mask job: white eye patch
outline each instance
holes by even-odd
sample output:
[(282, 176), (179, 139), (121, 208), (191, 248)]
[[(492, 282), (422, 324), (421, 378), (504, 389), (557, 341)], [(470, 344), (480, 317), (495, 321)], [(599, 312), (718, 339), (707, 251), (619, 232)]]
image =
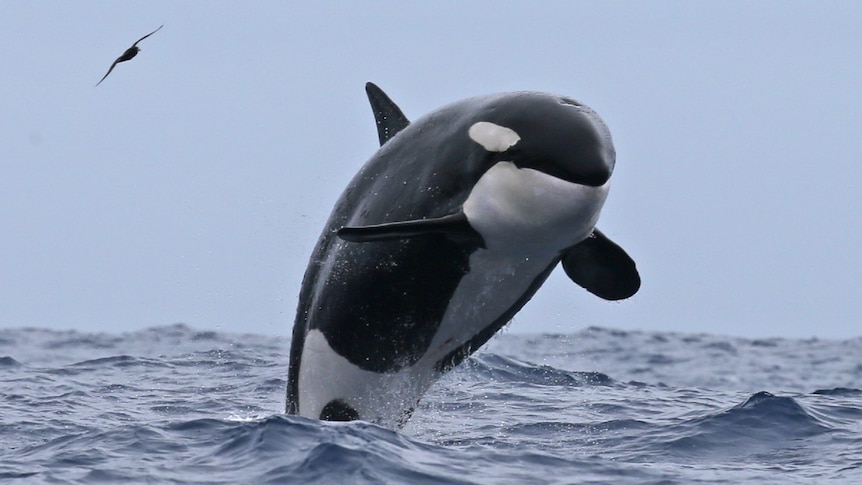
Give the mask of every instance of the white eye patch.
[(484, 147), (487, 151), (496, 152), (502, 152), (513, 146), (520, 140), (520, 136), (512, 129), (489, 122), (482, 121), (474, 124), (468, 129), (468, 134), (471, 139)]

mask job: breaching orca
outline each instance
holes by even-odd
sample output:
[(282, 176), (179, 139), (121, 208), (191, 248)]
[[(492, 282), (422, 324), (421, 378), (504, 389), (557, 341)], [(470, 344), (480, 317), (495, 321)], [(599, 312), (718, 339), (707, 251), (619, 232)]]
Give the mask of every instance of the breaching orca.
[(412, 123), (381, 89), (370, 82), (365, 86), (376, 120), (381, 147), (360, 170), (338, 200), (313, 253), (302, 284), (291, 346), (285, 412), (325, 420), (366, 420), (390, 427), (402, 427), (427, 389), (441, 375), (467, 358), (509, 321), (533, 295), (560, 261), (571, 280), (605, 300), (630, 298), (640, 288), (640, 278), (632, 258), (595, 228), (615, 163), (615, 153), (607, 126), (592, 109), (570, 98), (535, 92), (513, 92), (472, 98), (451, 104)]

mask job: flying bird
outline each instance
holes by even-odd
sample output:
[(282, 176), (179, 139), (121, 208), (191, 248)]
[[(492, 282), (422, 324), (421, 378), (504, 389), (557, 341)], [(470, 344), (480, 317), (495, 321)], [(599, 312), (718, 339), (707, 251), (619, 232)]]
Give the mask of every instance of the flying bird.
[(123, 62), (130, 60), (136, 56), (141, 49), (136, 45), (139, 43), (161, 29), (164, 25), (160, 25), (157, 29), (144, 36), (139, 39), (120, 56), (114, 61), (107, 72), (103, 77), (96, 85), (97, 87), (109, 75), (118, 63)]

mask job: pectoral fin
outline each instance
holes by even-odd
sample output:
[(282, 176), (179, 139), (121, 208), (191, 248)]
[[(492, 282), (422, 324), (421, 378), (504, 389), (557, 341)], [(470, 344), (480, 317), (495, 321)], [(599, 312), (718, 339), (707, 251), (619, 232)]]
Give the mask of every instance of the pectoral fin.
[(354, 227), (344, 227), (337, 231), (337, 236), (346, 241), (357, 242), (369, 242), (391, 240), (396, 240), (433, 235), (443, 235), (458, 241), (466, 240), (476, 242), (481, 246), (485, 246), (480, 235), (470, 225), (464, 212), (458, 213), (436, 218), (387, 223), (375, 225)]
[(571, 280), (595, 295), (607, 300), (618, 300), (627, 298), (635, 294), (639, 289), (641, 282), (635, 263), (624, 250), (596, 229), (589, 237), (571, 248), (563, 255), (562, 262), (564, 270)]

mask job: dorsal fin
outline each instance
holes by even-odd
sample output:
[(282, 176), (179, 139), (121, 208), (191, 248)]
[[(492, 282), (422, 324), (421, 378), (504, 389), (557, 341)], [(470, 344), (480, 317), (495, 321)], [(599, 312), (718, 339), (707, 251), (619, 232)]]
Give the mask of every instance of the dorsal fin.
[(366, 86), (366, 90), (373, 112), (377, 126), (379, 140), (381, 146), (403, 129), (409, 125), (409, 121), (396, 104), (377, 86), (373, 83), (367, 81)]

